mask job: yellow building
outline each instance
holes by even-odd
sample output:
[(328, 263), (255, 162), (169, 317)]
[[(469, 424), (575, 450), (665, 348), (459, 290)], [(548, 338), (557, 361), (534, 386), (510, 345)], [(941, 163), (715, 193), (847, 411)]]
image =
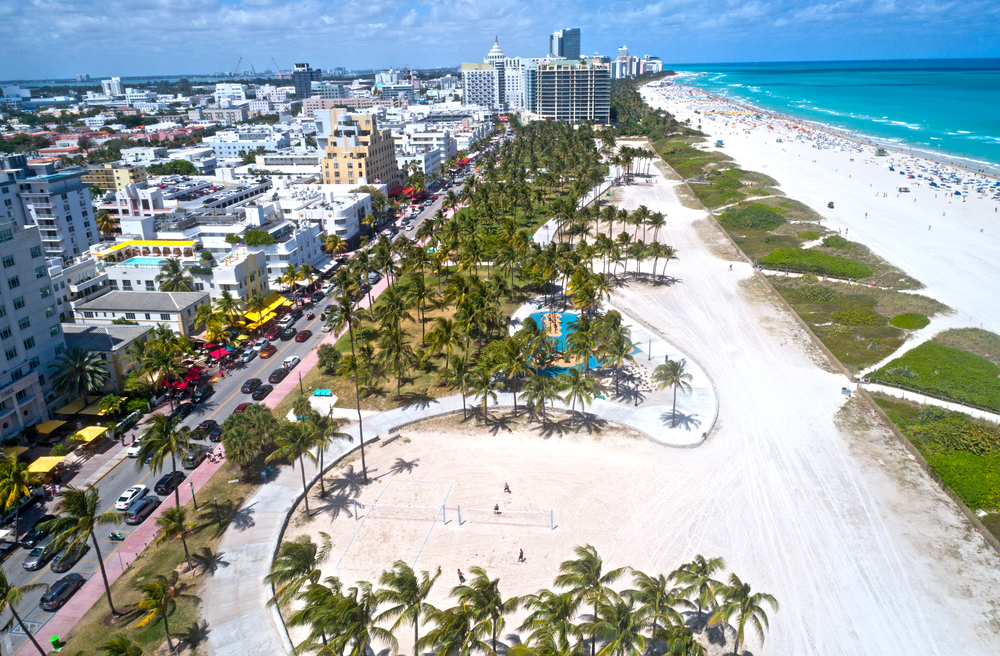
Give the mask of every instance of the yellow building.
[(97, 184), (102, 190), (119, 191), (127, 184), (145, 181), (149, 177), (144, 166), (136, 164), (107, 163), (100, 166), (88, 167), (88, 171), (82, 178), (82, 182), (90, 186)]
[(389, 130), (379, 130), (374, 116), (366, 114), (350, 114), (340, 107), (322, 111), (316, 111), (317, 141), (324, 151), (324, 156), (321, 160), (323, 184), (384, 184), (390, 189), (402, 181), (395, 158), (395, 143)]

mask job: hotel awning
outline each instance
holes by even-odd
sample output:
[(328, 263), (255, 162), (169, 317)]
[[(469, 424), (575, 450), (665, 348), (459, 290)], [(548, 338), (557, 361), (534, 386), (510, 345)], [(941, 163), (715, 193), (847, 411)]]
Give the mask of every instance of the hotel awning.
[(229, 353), (228, 349), (223, 348), (210, 352), (210, 356), (217, 359), (220, 359), (230, 354)]
[(15, 458), (21, 454), (28, 450), (28, 447), (22, 446), (12, 446), (3, 448), (3, 455), (10, 457)]
[(97, 416), (101, 416), (106, 415), (107, 411), (100, 408), (100, 399), (78, 412), (81, 414), (93, 415)]
[(62, 407), (54, 411), (56, 414), (72, 415), (76, 414), (83, 410), (86, 406), (83, 398), (81, 397)]
[(68, 422), (57, 420), (50, 420), (36, 425), (36, 429), (39, 434), (47, 435), (53, 432)]
[(260, 322), (262, 316), (265, 317), (282, 305), (291, 305), (291, 302), (286, 300), (276, 292), (272, 292), (265, 300), (267, 305), (264, 310), (259, 313), (250, 311), (246, 312), (243, 316), (248, 323)]
[(28, 472), (35, 473), (47, 473), (56, 467), (66, 456), (45, 456), (37, 459), (29, 465)]
[(100, 436), (108, 430), (108, 427), (94, 426), (90, 426), (81, 430), (76, 433), (75, 438), (84, 442), (90, 442)]

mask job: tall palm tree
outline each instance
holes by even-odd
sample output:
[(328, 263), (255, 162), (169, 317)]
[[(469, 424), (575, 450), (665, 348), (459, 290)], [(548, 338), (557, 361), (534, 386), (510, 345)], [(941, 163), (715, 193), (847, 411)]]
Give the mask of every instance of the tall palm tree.
[(228, 290), (222, 292), (214, 303), (214, 308), (217, 313), (225, 318), (225, 320), (232, 326), (242, 314), (239, 302)]
[(543, 424), (546, 420), (545, 408), (547, 403), (553, 403), (556, 399), (560, 399), (559, 393), (559, 384), (555, 378), (541, 374), (534, 374), (527, 379), (524, 385), (523, 392), (525, 403), (533, 412), (540, 413)]
[(499, 578), (490, 579), (485, 570), (477, 566), (472, 566), (470, 570), (471, 578), (464, 584), (454, 587), (451, 592), (452, 596), (457, 597), (460, 603), (471, 609), (476, 619), (480, 621), (486, 620), (490, 629), (492, 653), (496, 654), (497, 636), (505, 627), (504, 615), (517, 611), (520, 601), (517, 597), (504, 600), (499, 589)]
[(296, 649), (300, 650), (317, 648), (317, 641), (321, 640), (322, 647), (320, 653), (326, 653), (335, 656), (328, 651), (324, 652), (328, 635), (335, 635), (341, 631), (342, 621), (338, 614), (342, 598), (342, 586), (338, 578), (330, 576), (321, 583), (310, 583), (305, 590), (299, 593), (298, 598), (305, 604), (289, 613), (287, 622), (288, 626), (310, 626), (309, 633)]
[(258, 316), (258, 323), (264, 321), (264, 314), (267, 309), (268, 305), (267, 301), (263, 294), (254, 294), (247, 300), (246, 307), (247, 313), (253, 313)]
[(282, 542), (271, 565), (270, 572), (264, 579), (265, 583), (275, 588), (275, 593), (268, 601), (269, 606), (283, 606), (297, 596), (305, 584), (317, 584), (322, 573), (320, 568), (330, 556), (332, 546), (329, 534), (320, 531), (321, 545), (314, 544), (308, 534), (288, 541)]
[(415, 654), (431, 649), (433, 656), (472, 656), (477, 653), (486, 656), (496, 656), (495, 652), (483, 638), (491, 635), (491, 628), (489, 618), (478, 615), (472, 605), (464, 601), (455, 606), (444, 610), (432, 609), (427, 614), (427, 618), (434, 627), (417, 643)]
[(299, 462), (304, 494), (305, 511), (306, 517), (310, 516), (308, 501), (308, 488), (305, 475), (304, 461), (308, 459), (314, 463), (318, 461), (316, 457), (310, 450), (316, 445), (317, 438), (315, 430), (310, 426), (302, 422), (283, 422), (279, 429), (275, 442), (276, 448), (265, 460), (269, 462), (284, 460), (290, 461), (294, 469), (296, 459)]
[(473, 396), (482, 399), (482, 409), (484, 420), (488, 420), (488, 401), (491, 399), (496, 401), (498, 397), (496, 392), (497, 386), (489, 372), (481, 368), (477, 367), (472, 373), (469, 382), (469, 391), (472, 392)]
[(29, 584), (19, 587), (13, 586), (8, 580), (5, 572), (0, 571), (0, 613), (10, 609), (12, 615), (11, 619), (0, 630), (6, 632), (10, 630), (12, 624), (16, 621), (21, 631), (28, 636), (35, 647), (42, 656), (46, 653), (37, 641), (33, 633), (27, 629), (15, 608), (25, 600), (27, 594), (40, 589), (47, 588), (46, 584), (38, 583)]
[(427, 335), (428, 344), (435, 350), (439, 352), (444, 351), (445, 359), (445, 363), (450, 362), (453, 350), (456, 346), (460, 345), (465, 337), (459, 323), (450, 318), (444, 317), (439, 317), (434, 320), (433, 328)]
[(141, 647), (123, 634), (115, 633), (100, 647), (105, 656), (144, 656)]
[(612, 366), (615, 370), (615, 390), (616, 396), (619, 392), (620, 372), (627, 362), (631, 362), (635, 360), (632, 354), (635, 348), (635, 344), (631, 342), (628, 329), (624, 326), (612, 333), (604, 346), (605, 353), (607, 357), (606, 362)]
[(186, 266), (182, 266), (178, 258), (168, 258), (161, 266), (160, 273), (155, 277), (155, 281), (159, 284), (159, 291), (164, 292), (189, 292), (194, 290), (194, 280), (190, 273), (190, 268)]
[(660, 388), (669, 387), (673, 387), (673, 393), (672, 426), (676, 426), (676, 396), (678, 388), (687, 394), (690, 394), (693, 388), (689, 382), (693, 380), (693, 376), (685, 371), (686, 359), (668, 360), (664, 364), (658, 365), (654, 371), (653, 379), (658, 382)]
[(285, 291), (290, 291), (295, 282), (299, 279), (299, 271), (295, 264), (289, 264), (284, 268), (280, 281), (288, 285), (288, 289)]
[(622, 597), (612, 592), (599, 602), (594, 620), (585, 624), (590, 633), (604, 642), (599, 656), (642, 656), (646, 646), (646, 638), (642, 633), (647, 623), (648, 609), (644, 607), (636, 608), (636, 602), (633, 598)]
[(22, 499), (32, 493), (34, 489), (43, 483), (43, 475), (29, 471), (29, 465), (12, 456), (2, 455), (0, 459), (0, 507), (5, 513), (13, 507), (15, 511), (15, 536), (20, 534), (19, 525), (19, 517), (20, 503)]
[(95, 218), (95, 223), (98, 230), (105, 237), (109, 237), (118, 225), (116, 219), (106, 210), (99, 210)]
[(716, 593), (721, 583), (712, 577), (718, 572), (725, 569), (725, 561), (719, 557), (707, 559), (699, 554), (689, 563), (683, 565), (672, 575), (681, 587), (681, 594), (688, 598), (695, 598), (699, 623), (701, 623), (703, 616), (703, 611), (706, 606), (714, 606), (716, 599)]
[(730, 574), (729, 584), (721, 588), (723, 599), (720, 607), (709, 620), (711, 624), (727, 624), (735, 618), (736, 624), (736, 640), (733, 653), (738, 654), (745, 637), (745, 629), (748, 622), (755, 630), (763, 644), (765, 636), (765, 629), (769, 628), (768, 617), (763, 607), (766, 602), (775, 613), (779, 608), (777, 600), (769, 593), (751, 593), (751, 588), (749, 584), (742, 582), (736, 574)]
[(195, 326), (205, 326), (207, 327), (220, 319), (219, 315), (210, 303), (205, 303), (196, 307), (195, 314)]
[(352, 354), (352, 358), (355, 362), (352, 373), (348, 373), (347, 377), (353, 377), (355, 385), (360, 447), (364, 484), (368, 483), (363, 434), (363, 421), (361, 413), (360, 372), (357, 368), (357, 358), (355, 350), (355, 334), (354, 330), (355, 318), (355, 308), (349, 292), (345, 287), (341, 286), (341, 293), (332, 305), (333, 309), (327, 322), (338, 331), (347, 328)]
[(571, 413), (575, 413), (575, 403), (580, 401), (582, 414), (586, 412), (586, 406), (592, 402), (597, 392), (597, 387), (593, 380), (582, 373), (578, 368), (574, 367), (569, 369), (567, 374), (561, 374), (558, 378), (562, 388), (567, 392), (564, 401), (568, 400), (571, 404)]
[(143, 595), (142, 599), (135, 603), (135, 607), (145, 612), (142, 617), (136, 624), (137, 627), (143, 627), (159, 618), (163, 619), (167, 647), (171, 653), (175, 653), (175, 645), (173, 645), (168, 623), (168, 616), (175, 608), (176, 581), (171, 581), (162, 575), (157, 575), (154, 579), (138, 586)]
[(65, 548), (67, 553), (80, 551), (85, 548), (88, 538), (92, 541), (97, 561), (101, 572), (109, 606), (113, 618), (123, 615), (115, 609), (105, 569), (104, 561), (94, 529), (99, 526), (117, 525), (121, 520), (121, 515), (114, 512), (100, 512), (101, 506), (98, 490), (92, 486), (82, 489), (70, 485), (64, 488), (60, 494), (61, 500), (58, 510), (61, 516), (39, 525), (53, 536), (49, 546), (55, 552)]
[[(162, 414), (153, 414), (149, 422), (149, 426), (143, 435), (135, 463), (137, 470), (141, 471), (149, 458), (149, 468), (155, 473), (161, 472), (169, 455), (174, 476), (177, 472), (176, 461), (178, 454), (183, 458), (187, 450), (191, 448), (190, 428), (185, 427), (177, 428), (178, 419)], [(174, 490), (176, 508), (180, 508), (179, 495), (179, 485)]]
[(322, 247), (325, 251), (334, 255), (347, 249), (347, 242), (337, 235), (332, 233), (326, 233), (322, 235)]
[(669, 580), (662, 574), (654, 577), (639, 571), (634, 573), (634, 583), (635, 588), (625, 591), (624, 595), (642, 605), (647, 620), (652, 622), (650, 648), (651, 653), (655, 653), (655, 643), (660, 639), (661, 629), (661, 624), (668, 626), (684, 626), (684, 619), (674, 606), (690, 603), (678, 597), (678, 591), (672, 588)]
[(391, 631), (376, 625), (379, 600), (370, 583), (361, 580), (356, 587), (349, 588), (341, 600), (337, 614), (341, 623), (340, 632), (331, 639), (330, 652), (344, 656), (365, 656), (374, 639), (389, 645), (392, 653), (397, 653), (397, 642)]
[(325, 416), (313, 411), (306, 415), (315, 432), (315, 440), (320, 474), (319, 479), (321, 491), (321, 497), (326, 498), (325, 484), (323, 476), (325, 450), (329, 448), (334, 439), (353, 441), (353, 437), (347, 433), (341, 431), (342, 420), (333, 417), (333, 408), (331, 407)]
[(422, 571), (420, 579), (408, 564), (398, 559), (394, 562), (392, 571), (383, 571), (379, 580), (380, 585), (385, 586), (375, 593), (380, 604), (391, 604), (392, 606), (378, 615), (376, 621), (388, 620), (393, 622), (390, 631), (394, 632), (404, 623), (412, 623), (414, 632), (414, 645), (419, 644), (419, 626), (420, 618), (433, 608), (426, 600), (441, 573), (440, 566), (432, 577), (427, 571)]
[(162, 532), (156, 539), (156, 543), (161, 543), (176, 537), (180, 537), (189, 569), (193, 569), (193, 565), (186, 541), (185, 534), (190, 526), (187, 521), (185, 509), (179, 506), (163, 511), (156, 521)]
[(569, 645), (579, 645), (583, 635), (580, 627), (573, 623), (580, 604), (580, 598), (571, 591), (557, 593), (543, 588), (539, 593), (522, 598), (522, 605), (531, 612), (519, 628), (520, 631), (531, 631), (526, 642), (534, 642), (547, 636), (554, 638), (553, 645), (560, 645), (559, 652), (565, 652)]
[[(603, 561), (594, 547), (589, 544), (573, 548), (577, 559), (564, 561), (559, 568), (559, 572), (554, 583), (561, 588), (569, 588), (580, 603), (588, 603), (592, 605), (594, 618), (598, 617), (598, 605), (612, 592), (609, 586), (626, 573), (627, 568), (619, 568), (604, 572)], [(596, 635), (591, 630), (591, 656), (596, 654)]]
[(466, 402), (467, 392), (473, 375), (473, 371), (466, 359), (460, 357), (456, 355), (451, 358), (450, 365), (445, 373), (445, 380), (459, 389), (462, 396), (463, 404), (463, 420), (467, 419)]
[(99, 354), (79, 346), (70, 346), (60, 355), (55, 363), (48, 365), (53, 371), (51, 379), (51, 384), (58, 393), (68, 395), (71, 399), (83, 396), (85, 404), (89, 404), (89, 396), (99, 392), (110, 378), (110, 373), (107, 367), (107, 363), (101, 360)]

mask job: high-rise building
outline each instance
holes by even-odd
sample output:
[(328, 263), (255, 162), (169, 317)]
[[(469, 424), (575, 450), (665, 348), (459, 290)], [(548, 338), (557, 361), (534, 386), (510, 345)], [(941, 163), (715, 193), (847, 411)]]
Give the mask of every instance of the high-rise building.
[(627, 46), (623, 46), (618, 49), (618, 54), (617, 56), (619, 60), (623, 60), (629, 58), (629, 50)]
[(478, 105), (492, 110), (499, 109), (501, 105), (499, 73), (491, 64), (462, 63), (463, 97), (465, 104)]
[(506, 77), (505, 75), (506, 57), (498, 42), (498, 37), (495, 37), (495, 43), (487, 55), (483, 62), (490, 65), (497, 71), (498, 94), (500, 103), (499, 109), (504, 109), (506, 104)]
[(112, 97), (125, 95), (125, 89), (120, 77), (112, 77), (112, 78), (101, 81), (103, 92), (104, 94)]
[(308, 63), (295, 63), (292, 78), (295, 89), (296, 97), (300, 101), (311, 96), (311, 81), (321, 81), (321, 71), (318, 69), (312, 69)]
[(78, 82), (82, 82), (89, 81), (90, 79), (90, 75), (88, 74), (77, 74), (76, 77), (76, 81)]
[(549, 38), (549, 57), (555, 59), (580, 59), (580, 54), (581, 32), (579, 28), (569, 28), (553, 32)]
[(384, 184), (390, 189), (401, 181), (395, 157), (395, 145), (389, 129), (379, 130), (375, 116), (368, 114), (351, 114), (342, 109), (334, 108), (314, 112), (317, 143), (324, 152), (324, 157), (320, 160), (324, 184)]
[(608, 124), (610, 111), (610, 65), (593, 60), (559, 60), (539, 64), (533, 77), (535, 85), (534, 103), (535, 113), (542, 117), (572, 123), (588, 121), (598, 124)]
[(39, 229), (46, 257), (58, 256), (68, 259), (75, 257), (98, 241), (98, 233), (95, 227), (89, 188), (82, 178), (88, 171), (81, 167), (71, 167), (57, 170), (54, 163), (28, 164), (25, 155), (0, 155), (0, 168), (17, 180), (18, 198), (21, 204), (25, 223), (36, 225)]

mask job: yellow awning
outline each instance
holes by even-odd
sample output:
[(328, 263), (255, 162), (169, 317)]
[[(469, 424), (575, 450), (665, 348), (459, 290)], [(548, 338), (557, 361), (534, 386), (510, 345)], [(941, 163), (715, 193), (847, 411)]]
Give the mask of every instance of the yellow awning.
[(94, 426), (90, 426), (81, 430), (76, 433), (75, 438), (84, 442), (90, 442), (100, 436), (108, 430), (108, 427)]
[(291, 302), (283, 298), (276, 292), (271, 292), (265, 300), (267, 307), (260, 313), (247, 311), (244, 316), (249, 322), (261, 322), (261, 316), (264, 316), (264, 323), (268, 320), (266, 316), (282, 305), (291, 305)]
[(16, 457), (28, 450), (28, 447), (22, 446), (13, 446), (11, 447), (6, 447), (2, 450), (4, 455), (10, 457)]
[(129, 240), (131, 241), (122, 242), (101, 250), (96, 253), (98, 259), (102, 258), (122, 249), (130, 247), (146, 247), (150, 248), (157, 247), (162, 248), (167, 247), (192, 248), (199, 242), (187, 240)]
[(236, 338), (236, 341), (245, 341), (249, 339), (250, 338), (246, 335), (241, 335)]
[(94, 415), (98, 416), (102, 416), (106, 414), (106, 410), (102, 410), (100, 407), (100, 399), (78, 412), (81, 414)]
[(85, 408), (85, 403), (83, 398), (81, 397), (66, 405), (54, 411), (58, 414), (74, 415), (78, 413)]
[(47, 473), (57, 466), (66, 456), (45, 456), (37, 459), (29, 465), (28, 472), (35, 473)]
[(66, 423), (65, 421), (55, 420), (50, 420), (36, 425), (36, 430), (41, 434), (49, 434), (51, 433)]

